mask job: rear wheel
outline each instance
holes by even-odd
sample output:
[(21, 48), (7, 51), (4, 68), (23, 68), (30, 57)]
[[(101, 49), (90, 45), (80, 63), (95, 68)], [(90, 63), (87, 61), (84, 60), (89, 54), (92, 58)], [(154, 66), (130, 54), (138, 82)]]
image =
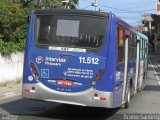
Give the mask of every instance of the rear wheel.
[(129, 107), (129, 105), (131, 97), (131, 88), (132, 90), (130, 83), (127, 88), (126, 94), (127, 92), (126, 97), (126, 101), (124, 107), (127, 108)]

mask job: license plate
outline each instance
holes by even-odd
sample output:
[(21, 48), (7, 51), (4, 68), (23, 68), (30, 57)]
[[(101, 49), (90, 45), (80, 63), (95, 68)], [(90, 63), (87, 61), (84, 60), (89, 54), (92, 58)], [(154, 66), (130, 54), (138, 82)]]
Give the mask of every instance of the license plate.
[(72, 86), (72, 81), (68, 80), (57, 80), (57, 85), (62, 86)]

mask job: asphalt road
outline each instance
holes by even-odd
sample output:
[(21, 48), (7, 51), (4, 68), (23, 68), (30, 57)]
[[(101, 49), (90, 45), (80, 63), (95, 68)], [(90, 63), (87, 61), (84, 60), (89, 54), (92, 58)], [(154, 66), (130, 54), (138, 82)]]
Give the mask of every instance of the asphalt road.
[[(1, 96), (0, 99), (0, 120), (53, 120), (78, 120), (76, 119), (83, 120), (93, 119), (96, 120), (114, 120), (129, 119), (125, 117), (128, 115), (133, 114), (137, 115), (141, 115), (142, 119), (142, 115), (151, 114), (159, 114), (159, 120), (160, 118), (160, 71), (159, 67), (160, 61), (160, 57), (151, 57), (149, 63), (150, 63), (148, 67), (148, 76), (146, 80), (146, 86), (143, 91), (138, 93), (131, 99), (130, 106), (128, 109), (116, 108), (118, 109), (111, 109), (97, 108), (85, 107), (69, 105), (55, 103), (39, 101), (35, 101), (24, 99), (21, 98), (20, 90), (20, 85), (18, 85), (11, 88), (10, 91), (7, 89), (8, 91), (2, 95), (2, 90), (4, 93), (5, 89), (0, 89)], [(14, 87), (17, 89), (15, 91)]]

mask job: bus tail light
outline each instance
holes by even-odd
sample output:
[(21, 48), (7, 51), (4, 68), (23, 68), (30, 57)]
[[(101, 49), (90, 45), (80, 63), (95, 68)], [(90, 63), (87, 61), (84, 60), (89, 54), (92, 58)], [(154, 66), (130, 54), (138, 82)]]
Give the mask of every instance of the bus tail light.
[(100, 96), (100, 100), (107, 100), (107, 98), (101, 97)]
[(30, 90), (28, 89), (24, 89), (24, 92), (30, 92)]
[(35, 69), (35, 64), (33, 63), (31, 63), (30, 66), (32, 69)]
[(96, 80), (100, 80), (102, 78), (98, 75), (96, 75)]
[(35, 93), (35, 87), (32, 87), (32, 89), (24, 89), (24, 92), (29, 93)]
[(36, 70), (32, 70), (32, 73), (35, 74), (37, 73)]
[(108, 99), (104, 97), (99, 97), (97, 93), (94, 94), (94, 99), (96, 100), (100, 100), (103, 101)]
[(99, 72), (100, 75), (103, 75), (104, 73), (104, 69), (100, 69)]

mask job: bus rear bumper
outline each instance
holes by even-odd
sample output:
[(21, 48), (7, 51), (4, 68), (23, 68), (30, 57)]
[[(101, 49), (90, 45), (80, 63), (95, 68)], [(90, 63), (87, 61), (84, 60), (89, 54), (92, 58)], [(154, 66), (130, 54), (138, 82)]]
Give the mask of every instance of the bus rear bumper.
[(23, 90), (22, 94), (23, 98), (33, 99), (38, 100), (42, 100), (46, 101), (62, 103), (69, 104), (84, 106), (99, 107), (109, 108), (113, 108), (116, 106), (113, 106), (113, 92), (104, 92), (96, 90), (92, 88), (89, 89), (81, 92), (72, 93), (62, 92), (56, 91), (49, 88), (45, 86), (41, 83), (37, 83), (35, 84), (23, 84)]

